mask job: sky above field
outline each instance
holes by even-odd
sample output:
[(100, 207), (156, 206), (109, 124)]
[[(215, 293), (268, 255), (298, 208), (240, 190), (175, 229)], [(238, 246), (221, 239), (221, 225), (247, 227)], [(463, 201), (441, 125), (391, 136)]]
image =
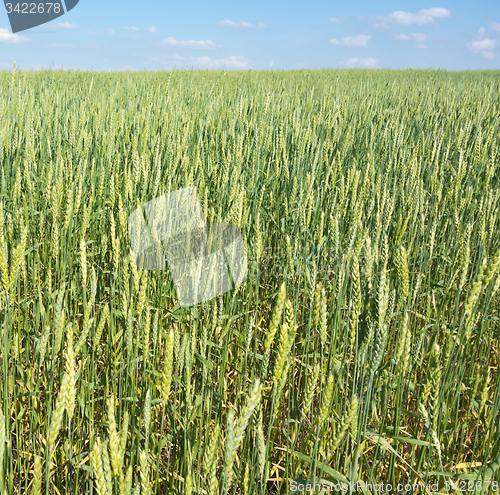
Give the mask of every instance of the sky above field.
[(51, 23), (15, 34), (11, 32), (6, 10), (0, 4), (0, 69), (11, 69), (14, 61), (22, 69), (58, 68), (103, 70), (207, 69), (281, 69), (347, 68), (438, 68), (455, 70), (500, 68), (500, 0), (459, 0), (431, 3), (411, 1), (341, 2), (284, 0), (243, 2), (215, 1), (211, 2), (150, 0), (81, 0), (74, 9)]

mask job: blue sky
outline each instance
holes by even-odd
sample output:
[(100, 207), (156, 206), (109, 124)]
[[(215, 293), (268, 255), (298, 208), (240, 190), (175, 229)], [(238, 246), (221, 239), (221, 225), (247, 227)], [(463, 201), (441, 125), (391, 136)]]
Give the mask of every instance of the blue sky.
[(286, 0), (241, 2), (227, 1), (204, 2), (198, 1), (170, 2), (163, 0), (80, 0), (79, 4), (70, 12), (46, 25), (15, 34), (11, 32), (6, 10), (0, 4), (0, 69), (11, 69), (14, 61), (22, 69), (57, 68), (106, 70), (152, 70), (177, 68), (212, 69), (283, 69), (360, 67), (365, 68), (438, 68), (455, 70), (500, 68), (500, 1), (448, 1), (431, 3), (401, 0), (372, 2), (325, 2)]

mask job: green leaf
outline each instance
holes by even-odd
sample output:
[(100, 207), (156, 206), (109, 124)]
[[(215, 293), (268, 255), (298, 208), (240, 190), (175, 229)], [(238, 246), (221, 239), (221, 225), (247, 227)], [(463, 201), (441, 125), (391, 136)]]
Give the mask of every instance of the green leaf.
[(389, 437), (397, 441), (414, 444), (416, 445), (420, 445), (428, 447), (431, 447), (431, 443), (427, 441), (416, 439), (412, 437), (396, 436), (391, 436)]
[[(316, 466), (323, 472), (330, 476), (336, 480), (344, 482), (349, 484), (349, 479), (337, 471), (325, 464), (320, 462), (316, 462)], [(278, 448), (278, 450), (282, 450), (286, 451), (291, 454), (296, 456), (302, 460), (306, 461), (310, 465), (315, 462), (308, 456), (300, 452), (286, 448)]]

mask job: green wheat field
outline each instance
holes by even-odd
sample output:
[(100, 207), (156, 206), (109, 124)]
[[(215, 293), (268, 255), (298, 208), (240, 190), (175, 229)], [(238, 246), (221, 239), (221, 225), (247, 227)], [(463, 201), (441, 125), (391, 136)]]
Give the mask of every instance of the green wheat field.
[[(292, 480), (313, 480), (333, 494), (349, 484), (365, 482), (358, 493), (379, 493), (371, 484), (412, 484), (398, 493), (464, 493), (498, 493), (500, 472), (500, 233), (500, 72), (326, 70), (257, 72), (189, 71), (154, 72), (0, 71), (0, 407), (0, 493), (41, 495), (264, 494), (289, 493)], [(231, 223), (241, 228), (248, 257), (248, 278), (236, 289), (193, 307), (181, 308), (170, 271), (143, 271), (130, 254), (128, 217), (135, 208), (163, 194), (195, 185), (208, 223)]]

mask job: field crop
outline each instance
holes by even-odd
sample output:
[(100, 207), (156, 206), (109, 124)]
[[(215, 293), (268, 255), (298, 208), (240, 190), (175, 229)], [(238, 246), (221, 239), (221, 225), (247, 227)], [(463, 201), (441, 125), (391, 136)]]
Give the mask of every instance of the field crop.
[[(97, 72), (59, 71), (19, 72), (0, 72), (0, 410), (0, 494), (246, 494), (286, 493), (292, 480), (416, 484), (424, 494), (434, 482), (443, 493), (463, 493), (464, 486), (488, 493), (497, 492), (500, 465), (499, 310), (500, 268), (500, 72), (388, 71), (196, 72)], [(208, 223), (228, 222), (242, 229), (248, 256), (248, 277), (237, 289), (190, 308), (181, 307), (169, 271), (143, 271), (130, 255), (128, 214), (161, 194), (195, 185)]]

